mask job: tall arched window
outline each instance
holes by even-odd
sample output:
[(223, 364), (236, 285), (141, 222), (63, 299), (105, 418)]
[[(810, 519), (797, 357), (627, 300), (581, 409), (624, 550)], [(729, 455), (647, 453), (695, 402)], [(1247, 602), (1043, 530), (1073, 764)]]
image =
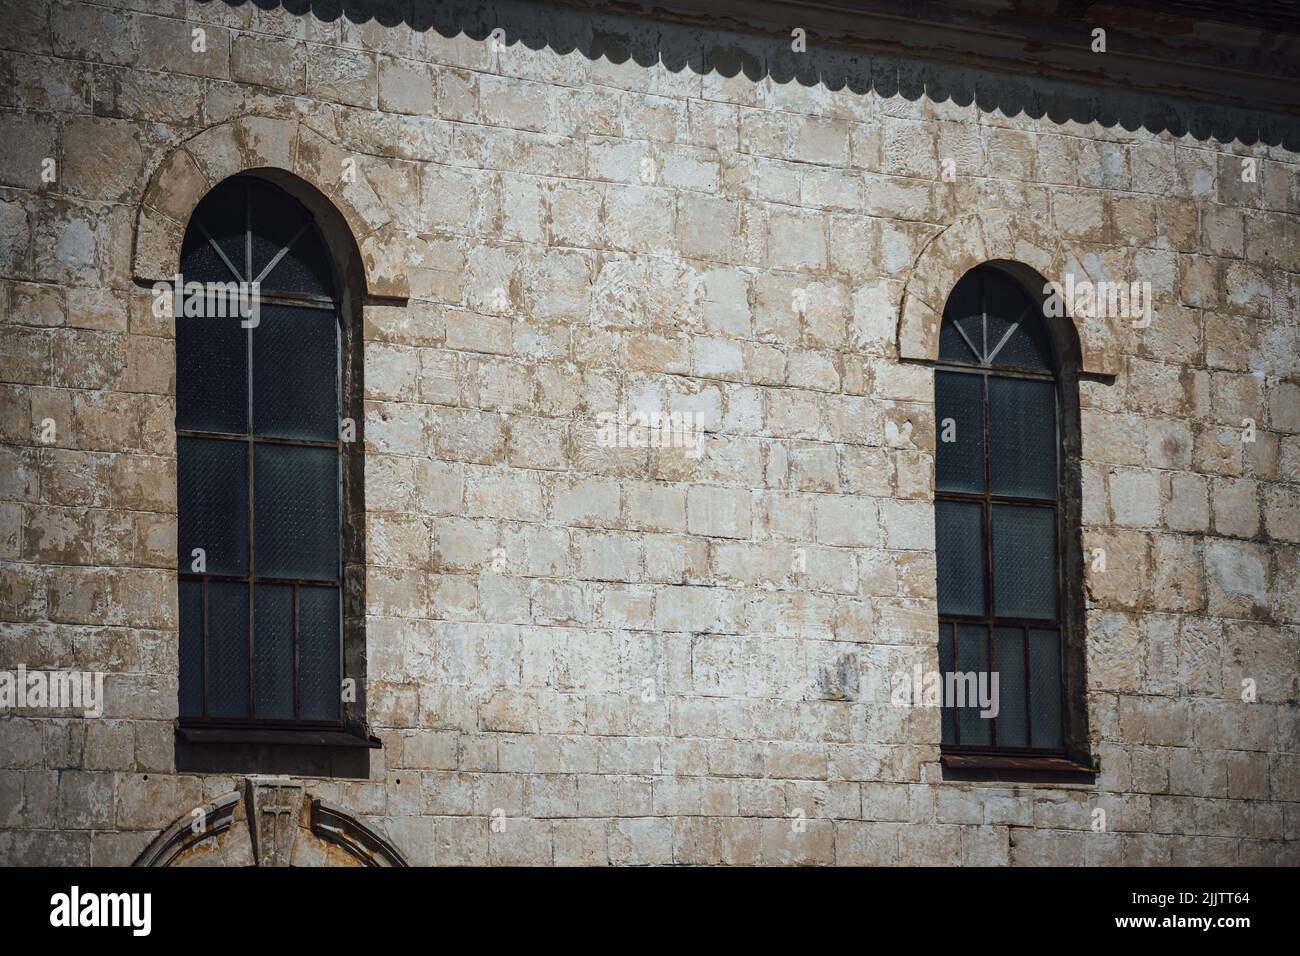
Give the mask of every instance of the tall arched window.
[[(178, 496), (180, 711), (182, 726), (323, 727), (342, 723), (340, 684), (342, 675), (341, 416), (343, 356), (338, 289), (322, 235), (309, 211), (281, 188), (253, 176), (236, 176), (215, 187), (195, 209), (184, 239), (180, 266), (187, 293), (176, 326), (176, 412)], [(193, 305), (190, 283), (247, 283), (260, 282), (255, 311), (219, 308), (211, 296), (205, 309)]]
[(1063, 754), (1067, 748), (1067, 653), (1062, 541), (1072, 542), (1071, 512), (1063, 500), (1065, 458), (1060, 424), (1062, 404), (1058, 389), (1059, 359), (1044, 324), (1040, 303), (1006, 272), (986, 264), (967, 273), (951, 291), (941, 324), (939, 364), (935, 373), (936, 414), (935, 507), (940, 637), (939, 657), (942, 674), (998, 674), (996, 717), (966, 696), (967, 707), (943, 707), (942, 738), (945, 751)]

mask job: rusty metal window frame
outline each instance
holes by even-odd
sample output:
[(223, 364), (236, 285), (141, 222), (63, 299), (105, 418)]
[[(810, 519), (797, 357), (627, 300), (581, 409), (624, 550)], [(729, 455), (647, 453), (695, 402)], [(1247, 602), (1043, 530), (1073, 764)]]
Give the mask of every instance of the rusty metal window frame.
[[(1062, 505), (1063, 469), (1060, 386), (1059, 369), (1044, 370), (994, 364), (997, 354), (1011, 333), (990, 350), (986, 339), (979, 348), (955, 322), (946, 305), (941, 323), (953, 325), (979, 362), (966, 363), (941, 356), (933, 367), (938, 372), (979, 375), (981, 386), (981, 415), (983, 426), (983, 490), (977, 493), (939, 490), (936, 471), (935, 500), (981, 505), (981, 553), (983, 572), (984, 615), (969, 615), (939, 612), (939, 641), (949, 643), (953, 671), (961, 671), (957, 634), (959, 625), (970, 624), (985, 628), (987, 668), (994, 669), (994, 629), (1019, 629), (1024, 660), (1023, 699), (1026, 747), (998, 744), (996, 720), (990, 720), (989, 743), (964, 744), (961, 740), (961, 714), (953, 707), (953, 741), (946, 740), (946, 730), (941, 728), (941, 751), (946, 754), (1062, 757), (1066, 756), (1068, 699), (1065, 591), (1063, 550), (1074, 537), (1063, 528), (1064, 512)], [(1051, 499), (997, 494), (991, 491), (991, 470), (989, 381), (993, 378), (1020, 378), (1053, 384), (1055, 475), (1054, 495)], [(1056, 532), (1056, 610), (1053, 618), (1028, 618), (997, 615), (995, 606), (992, 514), (998, 504), (1052, 510)], [(1055, 630), (1058, 644), (1059, 746), (1034, 747), (1030, 655), (1030, 630)], [(989, 314), (984, 277), (991, 266), (980, 266), (975, 269), (979, 284), (978, 297), (982, 326), (986, 325)], [(1018, 317), (1002, 316), (1018, 326), (1038, 311), (1026, 293), (1027, 306)], [(936, 465), (944, 443), (936, 441)], [(1048, 365), (1055, 366), (1050, 353), (1045, 355)], [(999, 695), (1006, 692), (1000, 681)]]
[[(244, 432), (223, 432), (176, 428), (176, 437), (245, 443), (246, 449), (246, 574), (240, 575), (177, 570), (179, 581), (198, 581), (201, 585), (201, 624), (202, 712), (200, 716), (180, 714), (178, 723), (183, 728), (325, 731), (338, 730), (345, 726), (341, 696), (335, 700), (337, 720), (307, 720), (300, 718), (301, 649), (300, 593), (303, 588), (333, 588), (338, 594), (338, 619), (336, 623), (337, 675), (344, 677), (344, 595), (342, 534), (346, 507), (342, 483), (344, 446), (337, 430), (334, 440), (296, 439), (257, 435), (254, 426), (253, 326), (245, 329), (246, 414)], [(255, 451), (259, 444), (334, 450), (338, 523), (336, 530), (335, 573), (333, 579), (317, 579), (258, 576), (255, 564)], [(240, 583), (248, 586), (247, 639), (248, 716), (242, 718), (209, 716), (209, 585), (214, 582)], [(255, 599), (257, 584), (292, 587), (292, 681), (293, 719), (257, 717)], [(343, 398), (343, 348), (341, 303), (337, 279), (332, 284), (333, 297), (287, 292), (260, 292), (259, 303), (320, 310), (333, 314), (335, 366), (334, 389), (336, 423), (341, 413)], [(252, 201), (250, 189), (244, 184), (244, 269), (235, 267), (196, 215), (191, 222), (239, 282), (252, 277)], [(301, 237), (311, 230), (323, 250), (326, 245), (310, 212), (304, 209), (306, 220), (255, 278), (267, 276)], [(178, 512), (185, 505), (178, 495)]]

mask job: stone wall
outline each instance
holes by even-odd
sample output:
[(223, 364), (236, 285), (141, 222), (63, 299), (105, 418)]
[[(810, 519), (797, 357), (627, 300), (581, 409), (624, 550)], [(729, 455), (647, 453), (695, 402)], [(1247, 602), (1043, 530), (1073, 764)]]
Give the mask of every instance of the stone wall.
[[(404, 17), (325, 18), (247, 2), (0, 2), (0, 668), (103, 670), (108, 698), (100, 719), (32, 709), (0, 715), (0, 862), (126, 865), (180, 816), (238, 787), (243, 773), (176, 772), (176, 496), (172, 325), (153, 316), (146, 283), (174, 272), (188, 212), (212, 184), (242, 169), (286, 169), (330, 199), (361, 253), (364, 291), (367, 715), (382, 744), (362, 778), (305, 775), (311, 792), (355, 814), (415, 863), (1255, 864), (1300, 862), (1300, 347), (1300, 156), (1277, 144), (1198, 135), (1200, 106), (817, 45), (793, 60), (788, 39), (502, 3), (503, 44), (472, 14), (458, 31)], [(1106, 550), (1105, 572), (1089, 561), (1086, 585), (1087, 709), (1096, 781), (1075, 784), (944, 779), (938, 711), (890, 704), (889, 675), (937, 663), (933, 507), (933, 310), (966, 267), (997, 257), (1025, 262), (1043, 275), (1151, 282), (1157, 300), (1150, 328), (1080, 325), (1083, 548)], [(695, 412), (707, 431), (702, 448), (605, 447), (599, 417), (623, 410)]]

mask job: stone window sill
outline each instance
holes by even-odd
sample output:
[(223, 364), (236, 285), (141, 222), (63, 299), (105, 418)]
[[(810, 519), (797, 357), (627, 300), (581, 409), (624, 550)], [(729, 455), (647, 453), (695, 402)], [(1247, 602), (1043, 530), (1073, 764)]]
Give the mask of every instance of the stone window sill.
[(327, 747), (381, 749), (382, 745), (378, 738), (361, 734), (345, 728), (331, 729), (309, 728), (265, 728), (232, 726), (222, 727), (209, 727), (178, 723), (176, 727), (177, 736), (187, 744), (198, 745), (216, 744), (275, 745), (301, 747)]
[(1064, 756), (1051, 756), (981, 753), (946, 752), (940, 755), (941, 765), (957, 779), (1054, 781), (1071, 782), (1092, 782), (1100, 771), (1098, 767)]

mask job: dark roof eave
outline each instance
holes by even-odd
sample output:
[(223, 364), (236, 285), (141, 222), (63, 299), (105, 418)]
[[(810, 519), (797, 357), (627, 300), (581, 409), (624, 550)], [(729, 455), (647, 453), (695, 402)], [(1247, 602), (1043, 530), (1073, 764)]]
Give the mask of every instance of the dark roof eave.
[[(1016, 4), (1015, 14), (978, 0), (966, 3), (907, 3), (896, 0), (855, 3), (838, 0), (560, 0), (566, 4), (687, 23), (788, 37), (795, 26), (806, 30), (811, 44), (819, 39), (874, 52), (952, 62), (978, 69), (1024, 72), (1092, 85), (1223, 104), (1300, 116), (1300, 15), (1281, 18), (1276, 27), (1260, 26), (1260, 18), (1273, 4), (1243, 3), (1248, 13), (1235, 24), (1194, 14), (1200, 4), (1184, 0), (1153, 9), (1143, 1), (1082, 4), (1071, 18), (1062, 17), (1027, 2)], [(1107, 52), (1099, 55), (1090, 49), (1093, 28), (1106, 29)]]

